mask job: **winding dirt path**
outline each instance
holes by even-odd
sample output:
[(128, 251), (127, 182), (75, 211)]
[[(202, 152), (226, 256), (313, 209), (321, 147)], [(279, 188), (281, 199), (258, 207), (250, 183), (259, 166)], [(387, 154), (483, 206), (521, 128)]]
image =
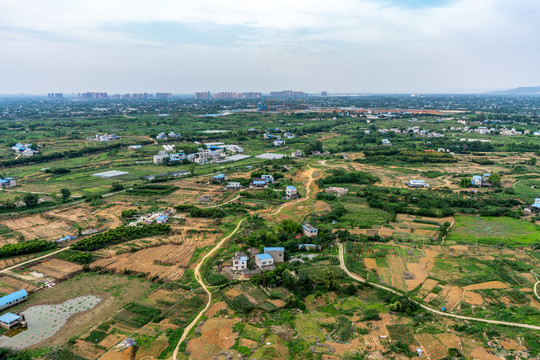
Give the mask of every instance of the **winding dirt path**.
[(538, 276), (533, 269), (531, 272), (536, 279), (537, 281), (534, 285), (534, 293), (539, 300), (540, 300), (540, 297), (537, 290), (537, 287), (540, 282), (540, 280)]
[(297, 204), (301, 202), (303, 202), (311, 198), (312, 186), (313, 183), (315, 179), (313, 175), (315, 171), (320, 171), (318, 170), (310, 167), (308, 171), (309, 180), (306, 186), (306, 195), (305, 197), (282, 204), (276, 211), (270, 214), (263, 216), (265, 217), (269, 217), (274, 216), (278, 214), (285, 208), (289, 206)]
[(234, 230), (229, 235), (225, 237), (197, 263), (197, 265), (194, 271), (195, 277), (196, 279), (208, 295), (208, 299), (207, 303), (205, 307), (189, 325), (185, 328), (182, 336), (178, 342), (173, 353), (172, 359), (177, 360), (177, 357), (180, 344), (185, 341), (187, 336), (191, 330), (197, 323), (204, 313), (208, 310), (211, 305), (212, 295), (202, 278), (200, 271), (201, 266), (202, 266), (206, 259), (213, 255), (221, 246), (239, 230), (242, 223), (245, 219), (241, 219)]
[[(475, 321), (493, 324), (525, 328), (537, 330), (540, 330), (540, 326), (537, 326), (528, 324), (516, 323), (494, 320), (470, 317), (452, 314), (433, 309), (415, 300), (411, 299), (413, 301), (424, 309), (438, 315), (464, 320)], [(357, 275), (350, 272), (347, 268), (345, 264), (343, 246), (340, 242), (339, 244), (338, 242), (340, 267), (344, 270), (347, 275), (358, 282), (368, 284), (374, 287), (399, 295), (403, 295), (402, 293), (395, 290), (391, 288), (378, 284), (370, 282)]]

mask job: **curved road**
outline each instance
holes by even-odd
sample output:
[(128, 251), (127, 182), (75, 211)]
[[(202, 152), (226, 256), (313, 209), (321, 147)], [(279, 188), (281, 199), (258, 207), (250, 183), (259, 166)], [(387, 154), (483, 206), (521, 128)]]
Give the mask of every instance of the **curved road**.
[[(525, 328), (537, 330), (540, 330), (540, 326), (531, 325), (527, 324), (515, 323), (486, 319), (470, 317), (452, 314), (433, 309), (415, 300), (410, 299), (426, 310), (439, 315), (458, 319), (463, 320), (475, 321), (493, 324)], [(339, 255), (340, 267), (345, 271), (348, 276), (357, 281), (363, 283), (368, 284), (372, 286), (395, 294), (401, 295), (403, 294), (391, 288), (378, 284), (366, 281), (366, 280), (352, 273), (346, 268), (344, 259), (343, 246), (341, 243), (338, 243), (339, 251)], [(536, 284), (535, 287), (536, 290)]]
[(212, 298), (211, 293), (208, 289), (203, 280), (200, 272), (200, 268), (207, 258), (211, 256), (231, 237), (239, 230), (240, 226), (245, 219), (241, 219), (234, 230), (229, 235), (225, 237), (210, 251), (199, 261), (194, 271), (195, 277), (196, 279), (208, 295), (208, 299), (207, 303), (205, 307), (197, 316), (185, 329), (182, 336), (178, 342), (173, 353), (172, 359), (177, 360), (177, 356), (180, 344), (185, 340), (188, 334), (191, 330), (197, 323), (202, 316), (209, 308), (211, 304)]
[(537, 281), (534, 285), (534, 292), (537, 298), (540, 300), (540, 297), (537, 290), (537, 287), (540, 282), (540, 280), (538, 276), (533, 269), (531, 272), (536, 279)]
[(266, 215), (263, 215), (263, 217), (267, 217), (274, 216), (280, 213), (284, 208), (307, 200), (310, 198), (311, 190), (311, 186), (315, 179), (313, 176), (315, 169), (314, 169), (310, 167), (309, 170), (309, 180), (306, 186), (306, 195), (305, 197), (282, 204), (274, 213)]

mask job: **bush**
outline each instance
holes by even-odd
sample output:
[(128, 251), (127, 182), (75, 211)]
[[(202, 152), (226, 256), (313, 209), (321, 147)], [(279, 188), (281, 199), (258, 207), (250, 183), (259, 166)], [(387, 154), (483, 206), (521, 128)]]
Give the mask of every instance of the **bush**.
[(56, 255), (57, 258), (63, 260), (77, 263), (82, 265), (89, 264), (93, 261), (93, 256), (91, 253), (73, 250), (68, 250), (61, 252)]

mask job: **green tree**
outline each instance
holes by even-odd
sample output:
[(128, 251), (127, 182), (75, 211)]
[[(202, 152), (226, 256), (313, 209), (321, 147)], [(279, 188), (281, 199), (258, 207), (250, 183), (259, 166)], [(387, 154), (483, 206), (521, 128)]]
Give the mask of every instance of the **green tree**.
[(537, 158), (535, 157), (531, 157), (530, 159), (526, 161), (526, 164), (529, 165), (533, 166), (536, 165), (537, 161)]
[(189, 171), (191, 175), (195, 175), (195, 172), (196, 166), (193, 162), (189, 167)]
[(62, 200), (63, 202), (67, 202), (70, 198), (71, 194), (70, 190), (66, 188), (62, 188), (61, 190), (61, 194)]
[(327, 290), (332, 290), (336, 288), (335, 276), (333, 272), (329, 269), (327, 268), (322, 270), (322, 281), (323, 287)]
[(23, 200), (23, 201), (27, 207), (33, 207), (37, 206), (39, 201), (39, 196), (36, 194), (28, 193), (24, 195)]
[(495, 173), (493, 174), (491, 174), (490, 178), (489, 176), (489, 181), (493, 187), (500, 187), (501, 185), (501, 177), (499, 174)]
[(302, 231), (302, 227), (298, 222), (288, 219), (281, 221), (281, 230), (290, 234), (296, 234)]
[(461, 180), (460, 178), (459, 186), (463, 188), (467, 188), (467, 187), (471, 186), (471, 180), (468, 178), (462, 178)]

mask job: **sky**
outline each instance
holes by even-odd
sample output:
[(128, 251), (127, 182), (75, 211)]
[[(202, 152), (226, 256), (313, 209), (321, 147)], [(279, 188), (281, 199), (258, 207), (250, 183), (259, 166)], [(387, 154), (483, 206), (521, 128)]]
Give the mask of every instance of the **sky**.
[(143, 92), (168, 92), (183, 94), (198, 91), (270, 91), (287, 89), (311, 92), (350, 93), (468, 93), (540, 85), (540, 0), (196, 0), (0, 0), (0, 94), (101, 91), (112, 93)]

